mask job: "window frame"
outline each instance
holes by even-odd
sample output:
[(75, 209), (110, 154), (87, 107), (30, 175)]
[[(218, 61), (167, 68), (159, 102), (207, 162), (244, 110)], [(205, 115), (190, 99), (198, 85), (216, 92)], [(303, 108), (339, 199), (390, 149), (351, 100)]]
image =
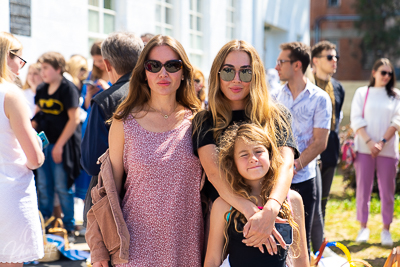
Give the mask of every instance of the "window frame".
[[(167, 8), (171, 9), (172, 14), (173, 16), (174, 10), (174, 5), (173, 3), (169, 3), (165, 2), (168, 0), (157, 0), (156, 3), (155, 8), (156, 8), (156, 10), (159, 5), (161, 9), (160, 16), (161, 16), (160, 21), (155, 20), (155, 34), (170, 35), (166, 33), (166, 29), (170, 30), (171, 32), (170, 36), (173, 36), (174, 32), (174, 29), (173, 24), (168, 24), (166, 20), (166, 13)], [(160, 32), (156, 31), (158, 26), (160, 28)], [(155, 9), (156, 16), (157, 16), (157, 12)]]
[(341, 0), (335, 0), (336, 2), (336, 4), (333, 4), (332, 1), (334, 0), (327, 0), (327, 6), (330, 7), (340, 7), (341, 3)]
[[(98, 27), (99, 25), (99, 32), (94, 32), (90, 31), (89, 26), (89, 25), (88, 26), (88, 38), (91, 39), (105, 39), (108, 35), (110, 33), (104, 33), (104, 14), (106, 14), (114, 16), (114, 24), (113, 31), (115, 31), (116, 25), (115, 26), (116, 20), (116, 15), (115, 6), (113, 10), (104, 8), (104, 0), (97, 0), (98, 2), (98, 6), (96, 6), (89, 4), (89, 0), (87, 4), (88, 8), (88, 14), (89, 14), (89, 11), (93, 11), (98, 12), (99, 16)], [(89, 15), (88, 16), (88, 24), (89, 24), (89, 19)], [(116, 4), (116, 1), (114, 1), (114, 5)]]
[[(235, 39), (235, 35), (236, 26), (235, 22), (228, 21), (228, 17), (226, 17), (226, 25), (225, 30), (226, 32), (225, 37), (227, 42), (231, 41), (231, 40)], [(237, 7), (237, 1), (235, 0), (226, 0), (226, 16), (228, 12), (232, 12), (233, 14), (233, 16), (235, 16)], [(231, 37), (228, 37), (228, 28), (231, 29), (232, 35)], [(232, 5), (231, 5), (228, 3), (232, 1)]]
[[(204, 32), (203, 34), (204, 26), (204, 15), (201, 11), (205, 10), (204, 9), (204, 0), (189, 0), (192, 4), (192, 10), (189, 5), (189, 34), (190, 38), (189, 42), (190, 42), (189, 56), (192, 62), (194, 61), (192, 56), (197, 56), (201, 57), (199, 66), (196, 65), (196, 67), (201, 69), (203, 64), (204, 52)], [(199, 36), (201, 39), (201, 48), (195, 47), (192, 46), (192, 38), (196, 38), (193, 44), (195, 46), (197, 42), (196, 41), (196, 40)], [(198, 30), (197, 19), (200, 18), (201, 20), (200, 27), (200, 31)], [(200, 13), (197, 8), (198, 6), (198, 1), (201, 1), (201, 8)], [(193, 26), (193, 29), (190, 27)]]

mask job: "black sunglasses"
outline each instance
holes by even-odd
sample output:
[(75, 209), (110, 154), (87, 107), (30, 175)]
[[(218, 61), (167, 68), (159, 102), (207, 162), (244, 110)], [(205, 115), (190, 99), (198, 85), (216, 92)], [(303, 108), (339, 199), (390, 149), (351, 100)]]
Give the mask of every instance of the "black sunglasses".
[(14, 53), (16, 52), (10, 51), (10, 55), (11, 53), (12, 55), (17, 57), (22, 61), (21, 66), (20, 70), (21, 69), (25, 66), (25, 64), (28, 62), (19, 56)]
[(393, 72), (382, 71), (380, 72), (382, 76), (390, 75), (388, 76), (392, 77), (393, 76)]
[(200, 79), (194, 79), (194, 82), (199, 84), (201, 81)]
[(158, 73), (162, 68), (164, 65), (165, 70), (170, 73), (174, 73), (182, 69), (182, 61), (180, 60), (170, 60), (166, 62), (163, 65), (160, 61), (154, 60), (147, 60), (146, 62), (145, 60), (144, 66), (147, 71), (154, 73)]
[[(233, 68), (229, 67), (225, 67), (218, 73), (220, 74), (220, 78), (224, 81), (231, 81), (235, 78), (236, 72), (237, 71)], [(252, 79), (252, 70), (250, 69), (239, 69), (239, 79), (243, 82), (250, 82)]]
[(334, 59), (332, 58), (336, 58), (336, 62), (337, 60), (338, 62), (340, 57), (338, 56), (327, 55), (325, 56), (320, 56), (317, 58), (326, 57), (328, 61), (330, 61)]

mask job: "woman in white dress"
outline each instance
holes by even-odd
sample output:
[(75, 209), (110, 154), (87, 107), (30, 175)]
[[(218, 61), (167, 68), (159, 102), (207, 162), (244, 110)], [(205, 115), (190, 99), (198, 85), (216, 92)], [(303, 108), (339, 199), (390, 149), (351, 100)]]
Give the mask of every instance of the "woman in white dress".
[(31, 261), (44, 257), (44, 252), (42, 234), (38, 212), (36, 190), (32, 170), (42, 165), (44, 158), (36, 133), (31, 126), (29, 118), (29, 109), (18, 87), (12, 83), (19, 71), (26, 63), (21, 57), (22, 45), (13, 35), (0, 31), (0, 152), (0, 267), (21, 267), (25, 261)]

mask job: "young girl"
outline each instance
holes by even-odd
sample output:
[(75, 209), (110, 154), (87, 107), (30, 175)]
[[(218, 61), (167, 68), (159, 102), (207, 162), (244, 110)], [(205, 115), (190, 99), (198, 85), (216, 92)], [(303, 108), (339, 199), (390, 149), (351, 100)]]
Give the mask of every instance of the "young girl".
[(28, 75), (27, 73), (26, 81), (22, 88), (23, 89), (23, 93), (29, 104), (29, 108), (30, 108), (32, 115), (29, 117), (32, 117), (35, 113), (36, 106), (35, 103), (34, 99), (36, 94), (36, 90), (37, 86), (43, 82), (43, 81), (40, 75), (41, 66), (40, 63), (34, 63), (29, 66)]
[[(289, 223), (293, 230), (293, 243), (289, 249), (269, 245), (275, 242), (267, 242), (261, 249), (243, 244), (243, 228), (246, 222), (246, 217), (230, 205), (220, 197), (214, 202), (211, 213), (211, 224), (205, 262), (205, 267), (222, 266), (267, 266), (286, 266), (287, 254), (293, 266), (309, 266), (305, 233), (303, 206), (302, 200), (299, 194), (290, 190), (287, 198), (283, 203), (279, 212), (278, 222)], [(220, 171), (230, 186), (233, 192), (252, 202), (261, 208), (269, 201), (278, 201), (273, 198), (269, 198), (270, 193), (277, 179), (279, 168), (282, 163), (282, 157), (277, 147), (265, 131), (254, 124), (236, 124), (229, 127), (221, 139), (218, 158)], [(222, 260), (227, 254), (229, 255), (221, 265)], [(268, 253), (263, 250), (266, 246)]]

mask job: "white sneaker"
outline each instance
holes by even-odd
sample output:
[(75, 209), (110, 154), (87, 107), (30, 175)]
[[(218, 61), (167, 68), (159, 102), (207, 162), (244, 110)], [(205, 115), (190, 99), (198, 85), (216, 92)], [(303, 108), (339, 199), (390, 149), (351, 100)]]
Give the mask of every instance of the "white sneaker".
[(391, 235), (389, 231), (384, 229), (383, 231), (382, 229), (381, 236), (381, 242), (382, 246), (391, 246), (389, 247), (393, 246), (393, 241), (391, 237)]
[(366, 243), (368, 241), (370, 233), (370, 230), (367, 228), (361, 228), (361, 230), (360, 230), (356, 239), (356, 242), (362, 243)]

